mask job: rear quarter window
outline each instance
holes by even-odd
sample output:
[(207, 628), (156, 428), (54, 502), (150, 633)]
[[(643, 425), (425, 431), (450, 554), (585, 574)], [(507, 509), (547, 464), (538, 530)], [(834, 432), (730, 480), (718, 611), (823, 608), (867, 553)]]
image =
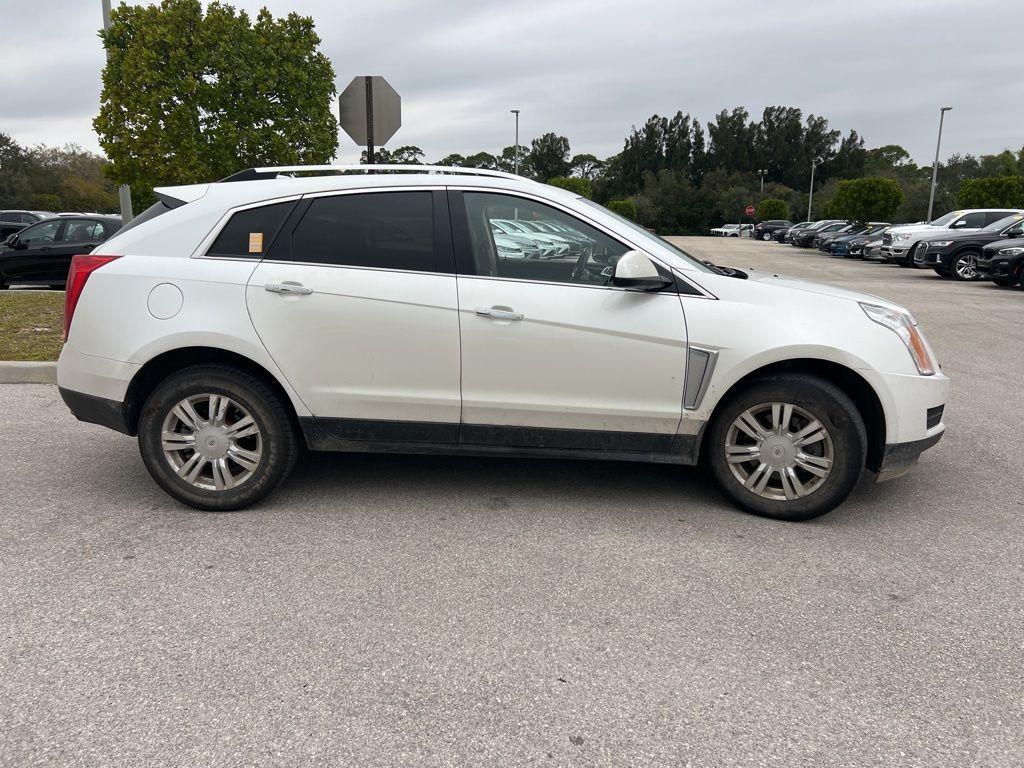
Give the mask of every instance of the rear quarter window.
[(297, 201), (289, 201), (247, 209), (234, 213), (209, 248), (205, 255), (215, 257), (245, 258), (262, 259)]

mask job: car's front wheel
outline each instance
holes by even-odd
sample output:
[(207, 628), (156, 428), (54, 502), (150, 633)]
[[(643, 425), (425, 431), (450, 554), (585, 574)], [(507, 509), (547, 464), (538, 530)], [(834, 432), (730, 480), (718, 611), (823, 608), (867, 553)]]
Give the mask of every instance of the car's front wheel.
[(976, 280), (980, 277), (977, 268), (977, 253), (973, 251), (967, 251), (957, 255), (954, 259), (950, 266), (950, 276), (959, 281), (971, 281)]
[(764, 241), (770, 241), (772, 238), (772, 234), (769, 232), (766, 232), (762, 233), (761, 238)]
[(189, 506), (210, 511), (223, 511), (244, 508), (264, 498), (282, 483), (293, 467), (299, 450), (297, 439), (287, 412), (277, 395), (261, 380), (243, 371), (225, 366), (205, 365), (183, 369), (161, 382), (148, 397), (139, 420), (139, 446), (144, 463), (154, 479), (170, 496)]
[(716, 412), (705, 441), (705, 457), (721, 490), (740, 507), (752, 513), (789, 521), (807, 520), (829, 512), (849, 496), (857, 484), (865, 464), (867, 441), (865, 426), (856, 406), (844, 392), (829, 382), (811, 375), (785, 374), (757, 381), (730, 397)]

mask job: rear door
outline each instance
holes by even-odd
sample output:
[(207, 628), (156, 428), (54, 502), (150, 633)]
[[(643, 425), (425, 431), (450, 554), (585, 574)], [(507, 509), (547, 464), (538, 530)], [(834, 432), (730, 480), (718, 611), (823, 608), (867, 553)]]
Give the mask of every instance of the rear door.
[(104, 231), (103, 223), (97, 219), (67, 218), (56, 242), (40, 257), (40, 271), (42, 279), (53, 285), (65, 284), (72, 257), (76, 254), (87, 253), (97, 246), (104, 238)]
[(325, 431), (337, 440), (381, 442), (457, 443), (461, 404), (459, 387), (460, 363), (456, 283), (446, 196), (442, 191), (421, 188), (387, 189), (316, 195), (299, 202), (265, 257), (252, 274), (247, 289), (247, 304), (256, 330), (274, 360)]

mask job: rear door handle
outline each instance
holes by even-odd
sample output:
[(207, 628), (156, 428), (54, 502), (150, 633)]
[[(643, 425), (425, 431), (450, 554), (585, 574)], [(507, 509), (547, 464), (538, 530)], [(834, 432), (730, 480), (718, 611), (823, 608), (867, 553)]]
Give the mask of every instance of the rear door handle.
[(304, 286), (300, 283), (292, 281), (286, 281), (279, 283), (268, 283), (264, 286), (266, 291), (281, 294), (287, 294), (308, 295), (313, 293), (313, 289)]
[(524, 315), (513, 310), (496, 307), (476, 307), (475, 314), (482, 317), (499, 320), (519, 321), (524, 319)]

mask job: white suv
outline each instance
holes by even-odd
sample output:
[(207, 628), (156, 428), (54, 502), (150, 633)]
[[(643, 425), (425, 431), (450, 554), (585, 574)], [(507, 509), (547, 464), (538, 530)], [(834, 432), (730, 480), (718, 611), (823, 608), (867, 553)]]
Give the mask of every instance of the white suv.
[[(823, 514), (848, 497), (866, 467), (882, 479), (901, 474), (941, 437), (948, 382), (910, 312), (883, 299), (766, 273), (745, 273), (701, 263), (626, 219), (567, 191), (498, 172), (430, 167), (357, 166), (251, 169), (217, 183), (157, 189), (159, 202), (89, 255), (75, 257), (68, 281), (65, 343), (57, 370), (62, 397), (77, 418), (138, 436), (142, 458), (157, 484), (182, 503), (209, 510), (239, 509), (266, 496), (286, 478), (301, 449), (609, 459), (691, 465), (704, 460), (726, 495), (747, 511), (795, 521)], [(558, 259), (525, 259), (495, 245), (493, 221), (547, 222), (587, 246)]]
[(952, 211), (928, 223), (921, 223), (893, 226), (884, 231), (882, 238), (881, 257), (886, 261), (904, 266), (911, 266), (916, 263), (923, 264), (924, 252), (919, 260), (914, 252), (914, 247), (921, 238), (947, 231), (960, 231), (981, 229), (1012, 214), (1021, 213), (1019, 209), (968, 209)]

